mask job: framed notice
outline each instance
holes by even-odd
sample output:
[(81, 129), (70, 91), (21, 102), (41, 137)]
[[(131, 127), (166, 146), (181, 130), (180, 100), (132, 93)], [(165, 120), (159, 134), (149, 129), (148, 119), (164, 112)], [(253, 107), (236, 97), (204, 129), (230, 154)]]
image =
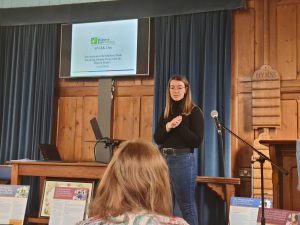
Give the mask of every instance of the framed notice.
[(66, 187), (56, 187), (55, 189), (54, 196), (52, 204), (52, 209), (50, 218), (49, 225), (73, 225), (84, 219), (87, 203), (88, 191), (90, 191), (86, 188)]
[[(266, 225), (270, 224), (271, 225), (299, 225), (300, 212), (287, 210), (278, 209), (266, 208), (264, 212), (265, 222)], [(258, 214), (257, 221), (257, 225), (261, 224), (262, 211), (260, 207)]]
[(53, 180), (49, 180), (45, 179), (43, 194), (40, 207), (39, 217), (50, 217), (53, 207), (53, 202), (55, 191), (55, 189), (59, 187), (76, 188), (80, 188), (86, 190), (87, 190), (88, 194), (86, 202), (88, 206), (92, 198), (94, 187), (94, 181), (69, 181)]
[[(232, 197), (231, 196), (229, 219), (230, 225), (241, 225), (239, 224), (248, 225), (257, 225), (258, 212), (261, 206), (261, 199), (257, 198)], [(264, 199), (264, 208), (268, 208), (272, 207), (272, 203), (271, 199)]]
[(23, 224), (27, 203), (30, 187), (25, 185), (0, 185), (0, 224)]

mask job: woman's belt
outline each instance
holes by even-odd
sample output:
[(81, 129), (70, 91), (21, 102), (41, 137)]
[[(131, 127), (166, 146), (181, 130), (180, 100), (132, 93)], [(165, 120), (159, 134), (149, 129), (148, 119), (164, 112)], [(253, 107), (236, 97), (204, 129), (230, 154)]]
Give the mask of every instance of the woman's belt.
[(193, 149), (191, 148), (162, 148), (160, 149), (162, 153), (162, 154), (169, 155), (175, 155), (181, 153), (193, 153)]

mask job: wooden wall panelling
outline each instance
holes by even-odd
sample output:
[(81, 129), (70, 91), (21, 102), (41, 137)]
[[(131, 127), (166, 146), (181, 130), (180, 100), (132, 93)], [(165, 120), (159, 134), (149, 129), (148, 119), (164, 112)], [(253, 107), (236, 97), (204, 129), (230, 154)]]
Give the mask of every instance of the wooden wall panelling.
[[(142, 84), (145, 85), (146, 85), (154, 87), (154, 77), (152, 76), (147, 77), (142, 79)], [(153, 88), (152, 97), (154, 94), (154, 90)]]
[(68, 97), (83, 96), (98, 96), (98, 84), (97, 79), (92, 79), (89, 81), (86, 80), (84, 81), (76, 79), (60, 79), (59, 82), (59, 97), (65, 97), (70, 96)]
[(297, 68), (297, 79), (299, 79), (300, 77), (300, 56), (299, 58), (300, 54), (300, 31), (299, 27), (300, 21), (300, 4), (297, 4), (296, 9), (297, 10), (296, 15), (297, 19), (296, 24), (297, 28), (296, 26), (296, 33), (297, 31), (296, 36), (297, 36), (296, 45), (296, 49), (297, 53), (296, 54), (297, 66), (296, 70)]
[[(75, 115), (75, 132), (74, 143), (73, 156), (70, 160), (75, 160), (80, 161), (81, 159), (82, 143), (83, 129), (82, 131), (83, 125), (82, 121), (84, 106), (84, 97), (76, 97), (78, 98), (76, 106)], [(68, 149), (68, 151), (71, 151), (71, 149)]]
[[(94, 161), (94, 148), (95, 142), (91, 141), (95, 141), (95, 136), (91, 128), (90, 121), (93, 117), (97, 118), (98, 110), (98, 96), (87, 96), (89, 97), (84, 97), (83, 102), (83, 111), (81, 120), (82, 122), (82, 136), (80, 140), (81, 144), (80, 143), (81, 148), (77, 150), (80, 152), (80, 160), (83, 161)], [(79, 132), (77, 136), (81, 136)], [(77, 147), (78, 146), (76, 146), (75, 151)], [(75, 156), (76, 158), (76, 153)]]
[[(232, 106), (237, 107), (237, 113), (233, 117), (232, 121), (236, 126), (237, 131), (234, 130), (240, 137), (245, 138), (244, 128), (246, 120), (241, 127), (241, 121), (243, 121), (245, 115), (250, 115), (246, 113), (252, 109), (247, 107), (251, 106), (251, 101), (250, 97), (251, 93), (251, 77), (240, 77), (237, 81), (238, 84), (236, 94), (237, 92), (238, 99), (237, 103), (232, 102)], [(240, 169), (245, 170), (251, 171), (251, 164), (246, 157), (250, 157), (252, 151), (248, 150), (246, 146), (241, 143), (242, 142), (238, 140), (233, 136), (231, 137), (232, 159), (232, 176), (235, 177), (240, 176)], [(236, 191), (241, 194), (246, 194), (240, 196), (250, 197), (249, 193), (251, 189), (251, 177), (241, 177), (241, 184)], [(247, 131), (248, 141), (252, 137), (251, 133)], [(248, 190), (243, 190), (244, 188), (248, 188)]]
[(292, 162), (288, 162), (288, 163), (293, 166), (290, 169), (290, 171), (291, 181), (289, 189), (291, 190), (290, 200), (291, 198), (290, 206), (288, 206), (292, 209), (296, 209), (294, 210), (300, 211), (300, 200), (299, 202), (300, 197), (300, 193), (295, 187), (299, 186), (298, 185), (298, 176), (297, 165), (293, 164), (290, 163)]
[[(297, 51), (297, 79), (299, 79), (300, 77), (300, 56), (299, 58), (300, 54), (300, 29), (298, 28), (296, 29), (297, 33), (296, 49)], [(297, 27), (299, 27), (300, 21), (300, 4), (297, 4), (297, 19), (296, 23)]]
[(267, 63), (273, 67), (271, 68), (273, 68), (278, 71), (282, 79), (282, 74), (278, 67), (277, 60), (277, 55), (278, 51), (277, 50), (277, 0), (264, 0), (269, 2), (269, 7), (268, 12), (269, 18), (265, 18), (268, 20), (269, 26), (269, 63)]
[[(253, 141), (254, 136), (252, 128), (252, 124), (247, 121), (252, 121), (251, 114), (251, 109), (252, 111), (251, 104), (252, 98), (251, 94), (240, 94), (239, 97), (239, 103), (238, 101), (239, 110), (238, 108), (239, 114), (239, 126), (238, 135), (242, 138), (247, 142), (251, 144)], [(236, 162), (237, 168), (242, 167), (251, 167), (251, 163), (252, 149), (244, 144), (240, 142), (238, 144), (238, 152), (236, 156)]]
[(140, 123), (140, 137), (149, 141), (152, 141), (152, 131), (153, 105), (153, 96), (145, 96), (141, 98), (141, 102)]
[(57, 139), (56, 137), (57, 142), (57, 146), (61, 156), (63, 160), (73, 160), (74, 156), (74, 151), (76, 124), (76, 119), (77, 107), (78, 101), (82, 101), (82, 98), (78, 97), (63, 97), (59, 99), (58, 104), (58, 114)]
[(246, 10), (238, 10), (234, 12), (234, 19), (233, 23), (234, 29), (233, 37), (235, 41), (234, 40), (233, 47), (233, 53), (235, 61), (233, 61), (234, 72), (237, 73), (238, 77), (243, 77), (251, 75), (253, 71), (255, 57), (254, 52), (255, 43), (253, 38), (255, 33), (254, 26), (255, 26), (254, 21), (254, 16), (255, 14), (254, 9), (250, 8)]
[(94, 161), (94, 151), (93, 153), (94, 144), (95, 138), (91, 129), (89, 120), (93, 117), (97, 117), (97, 97), (63, 97), (59, 99), (58, 130), (57, 145), (61, 155), (64, 160), (89, 161)]
[(122, 87), (120, 86), (126, 87), (130, 87), (136, 85), (148, 85), (152, 86), (154, 85), (154, 81), (153, 76), (144, 76), (146, 77), (130, 78), (119, 78), (115, 80), (115, 85), (118, 87)]
[(268, 64), (268, 52), (269, 44), (268, 46), (269, 29), (269, 25), (267, 20), (266, 20), (268, 8), (268, 0), (255, 0), (255, 23), (254, 27), (255, 31), (255, 36), (253, 37), (255, 42), (255, 68), (259, 68), (260, 66), (264, 64)]
[(114, 100), (113, 125), (113, 138), (125, 139), (142, 138), (151, 141), (152, 139), (152, 126), (153, 104), (154, 86), (154, 82), (153, 78), (149, 77), (144, 78), (127, 79), (120, 79), (115, 82)]
[(277, 8), (277, 51), (278, 49), (277, 56), (277, 61), (278, 65), (277, 70), (282, 73), (282, 80), (292, 79), (296, 79), (297, 75), (297, 62), (296, 58), (297, 52), (296, 44), (297, 40), (297, 27), (296, 25), (297, 21), (296, 19), (297, 5), (293, 4), (287, 4), (285, 5), (278, 5)]
[(300, 197), (300, 193), (297, 189), (298, 183), (298, 178), (297, 165), (295, 157), (295, 152), (296, 151), (293, 150), (289, 151), (285, 151), (288, 153), (282, 156), (282, 166), (289, 172), (289, 176), (285, 176), (281, 177), (283, 178), (282, 182), (288, 185), (283, 185), (283, 189), (282, 192), (285, 193), (284, 195), (286, 199), (283, 200), (283, 209), (300, 211), (300, 200), (299, 202)]
[[(247, 10), (237, 10), (234, 12), (233, 23), (233, 48), (232, 52), (233, 56), (233, 67), (232, 112), (232, 125), (233, 131), (246, 140), (252, 143), (253, 139), (253, 132), (251, 128), (251, 125), (247, 124), (247, 120), (251, 122), (251, 117), (247, 116), (251, 114), (251, 93), (247, 92), (247, 83), (251, 88), (251, 83), (247, 82), (244, 82), (244, 79), (248, 80), (254, 70), (255, 60), (255, 44), (254, 40), (255, 30), (255, 20), (254, 1), (247, 1)], [(251, 157), (252, 151), (250, 150), (236, 139), (232, 137), (232, 176), (238, 176), (238, 168), (243, 167), (251, 167)]]
[(300, 99), (300, 79), (296, 79), (298, 80), (287, 80), (281, 81), (281, 99), (286, 100), (296, 99), (294, 100)]
[(77, 78), (79, 79), (60, 79), (59, 82), (59, 87), (97, 87), (98, 83), (98, 79), (94, 78), (88, 79), (83, 79)]
[(95, 141), (89, 121), (92, 117), (97, 116), (98, 110), (98, 86), (97, 88), (98, 83), (96, 79), (85, 80), (77, 79), (60, 79), (59, 82), (58, 116), (57, 123), (57, 138), (56, 142), (63, 159), (65, 160), (88, 161), (94, 160), (93, 151), (94, 143), (89, 141)]
[(281, 128), (279, 129), (271, 130), (270, 133), (271, 139), (281, 139), (279, 140), (291, 139), (289, 140), (297, 139), (297, 128), (298, 130), (297, 121), (297, 110), (298, 112), (297, 106), (297, 102), (294, 100), (281, 100), (281, 107), (282, 115), (281, 124)]
[(139, 130), (139, 126), (140, 120), (139, 122), (140, 106), (140, 97), (115, 97), (114, 102), (114, 112), (113, 119), (114, 123), (113, 130), (113, 137), (119, 139), (128, 140), (132, 139), (139, 138), (140, 133)]
[(267, 102), (263, 99), (253, 99), (252, 104), (257, 107), (264, 107), (262, 106), (270, 107), (275, 106), (273, 107), (280, 106), (280, 99), (271, 99), (268, 101)]

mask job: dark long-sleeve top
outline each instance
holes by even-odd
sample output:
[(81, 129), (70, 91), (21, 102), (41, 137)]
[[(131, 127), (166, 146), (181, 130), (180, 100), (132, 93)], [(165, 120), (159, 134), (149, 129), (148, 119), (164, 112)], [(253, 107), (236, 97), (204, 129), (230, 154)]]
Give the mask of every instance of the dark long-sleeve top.
[[(179, 102), (173, 102), (172, 109), (170, 114), (168, 118), (164, 119), (163, 114), (161, 116), (154, 135), (154, 139), (156, 143), (162, 147), (179, 148), (185, 148), (189, 147), (192, 148), (196, 148), (200, 146), (203, 140), (204, 120), (202, 110), (198, 106), (194, 106), (190, 115), (183, 115), (182, 112), (181, 101)], [(171, 129), (168, 133), (166, 130), (166, 124), (178, 115), (182, 115), (182, 121), (178, 127)]]

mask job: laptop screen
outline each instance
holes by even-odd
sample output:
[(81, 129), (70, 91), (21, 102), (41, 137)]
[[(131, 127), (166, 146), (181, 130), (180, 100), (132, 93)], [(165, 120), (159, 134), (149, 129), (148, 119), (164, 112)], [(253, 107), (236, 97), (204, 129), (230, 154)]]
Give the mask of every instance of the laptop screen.
[(98, 141), (102, 139), (103, 137), (98, 123), (96, 118), (95, 117), (91, 119), (90, 121), (95, 137), (97, 141), (98, 139)]
[(60, 156), (57, 148), (56, 145), (50, 144), (39, 144), (39, 148), (40, 150), (44, 160), (47, 161), (61, 161), (61, 157)]

